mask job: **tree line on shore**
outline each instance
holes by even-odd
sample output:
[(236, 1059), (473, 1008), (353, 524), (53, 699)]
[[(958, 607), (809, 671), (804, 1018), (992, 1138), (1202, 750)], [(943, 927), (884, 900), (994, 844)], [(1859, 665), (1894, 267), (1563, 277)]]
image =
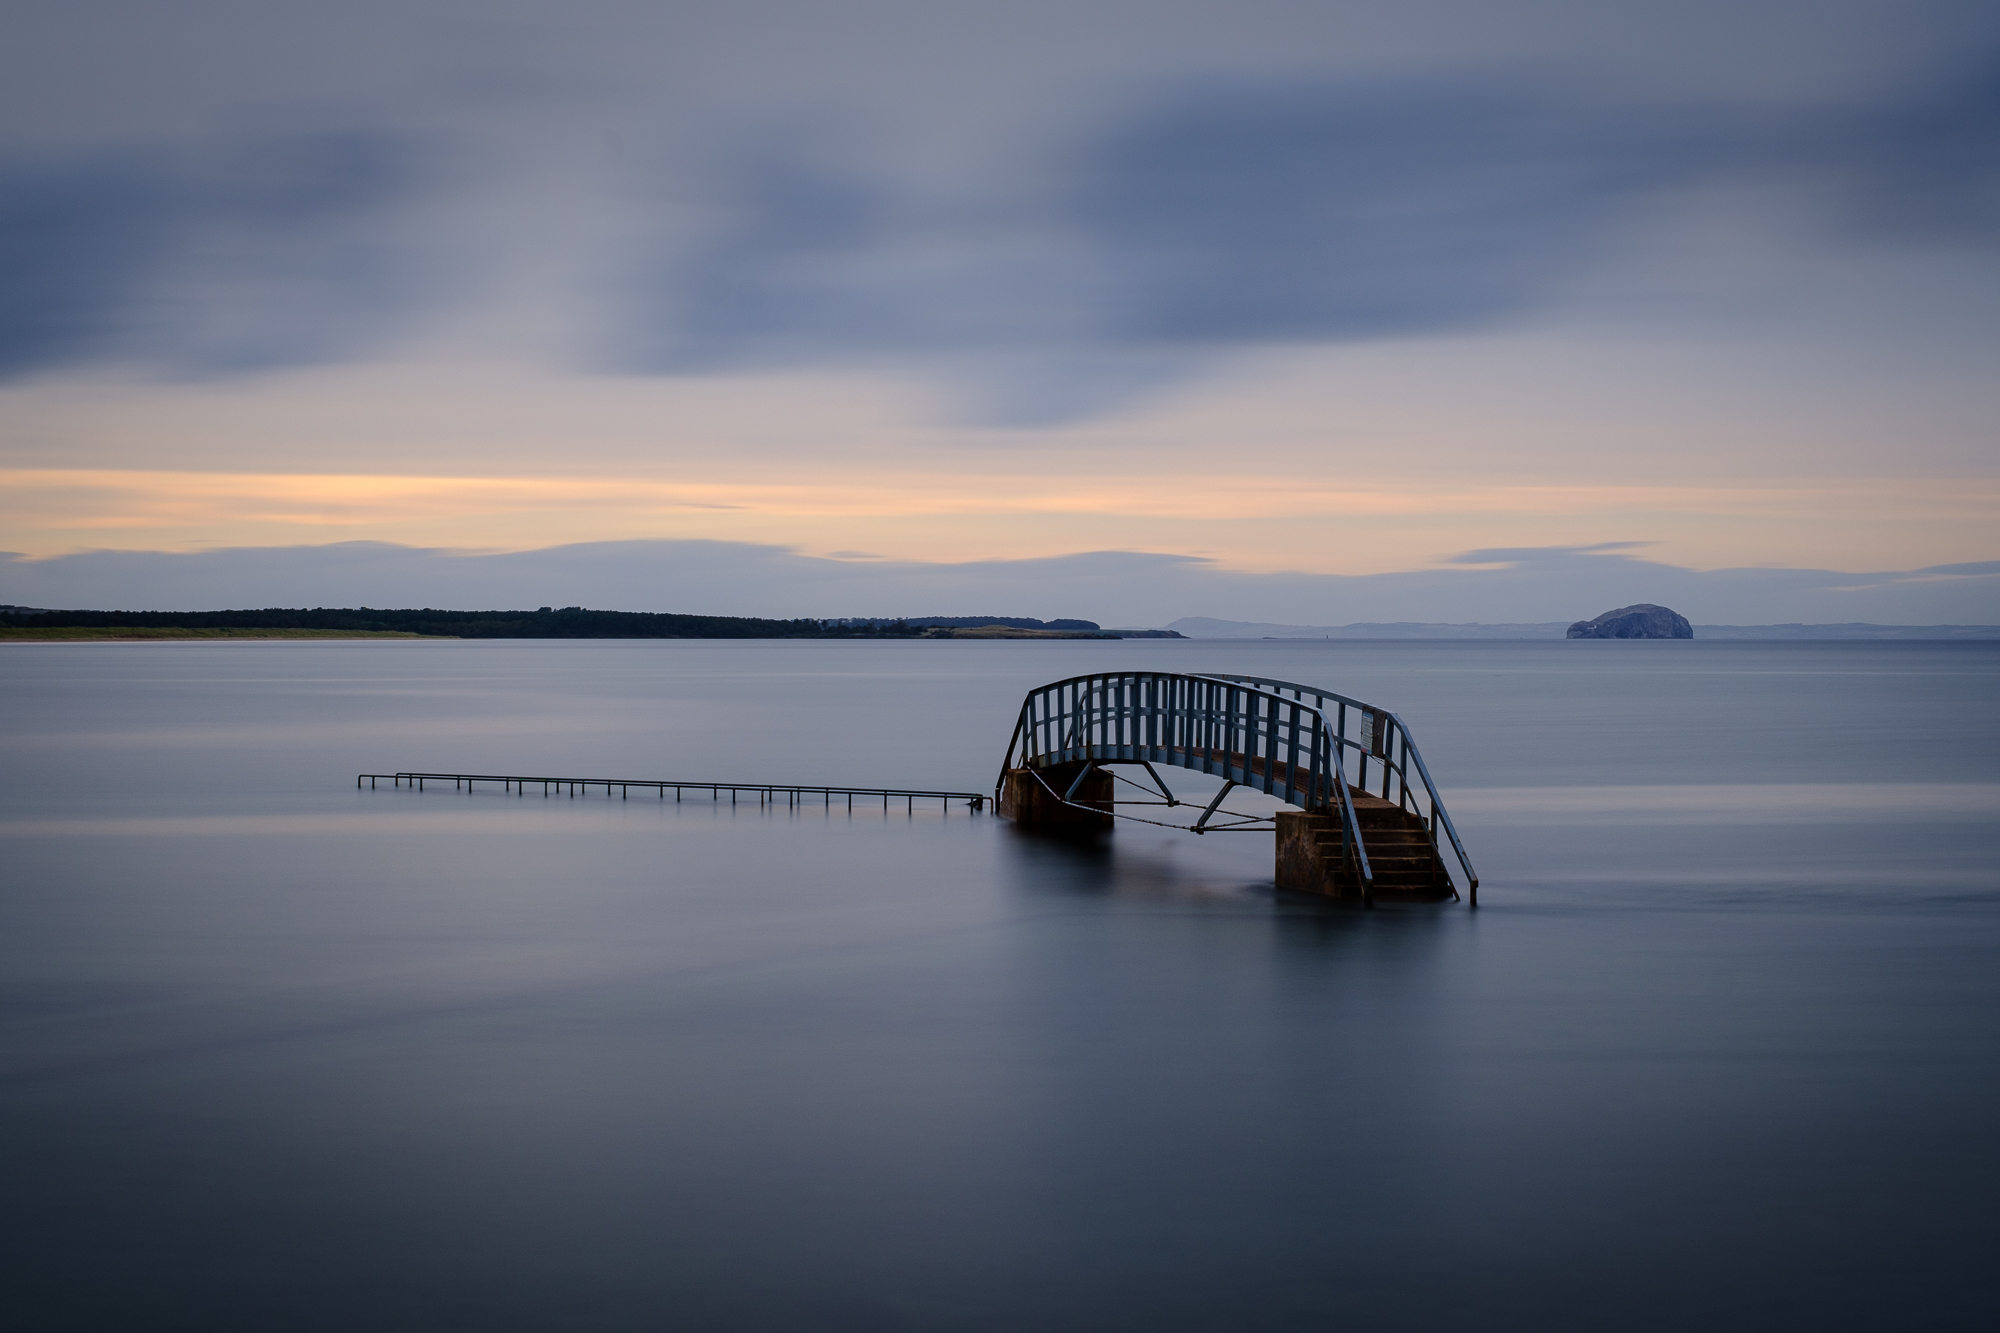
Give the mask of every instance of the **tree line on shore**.
[(54, 610), (11, 607), (0, 609), (0, 625), (24, 629), (115, 628), (237, 630), (321, 630), (353, 633), (398, 632), (458, 638), (730, 638), (891, 639), (927, 637), (931, 630), (902, 621), (847, 622), (806, 618), (787, 619), (590, 610), (578, 607), (496, 611), (457, 611), (434, 609), (316, 608), (273, 608), (190, 612)]

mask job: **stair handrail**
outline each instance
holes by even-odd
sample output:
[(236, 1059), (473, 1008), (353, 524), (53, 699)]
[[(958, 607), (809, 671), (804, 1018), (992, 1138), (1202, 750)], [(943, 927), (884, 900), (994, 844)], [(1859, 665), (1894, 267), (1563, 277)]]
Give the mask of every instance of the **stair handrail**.
[(1449, 839), (1468, 882), (1469, 905), (1476, 907), (1479, 879), (1469, 859), (1453, 823), (1437, 791), (1435, 784), (1407, 725), (1398, 715), (1391, 713), (1396, 725), (1402, 732), (1406, 754), (1414, 760), (1429, 796), (1436, 820), (1443, 828)]
[[(1343, 828), (1343, 858), (1355, 869), (1365, 905), (1373, 905), (1373, 876), (1352, 797), (1338, 743), (1331, 743), (1329, 747), (1333, 772), (1333, 784), (1338, 796)], [(1319, 734), (1327, 737), (1330, 742), (1337, 742), (1338, 737), (1324, 711), (1315, 706), (1313, 710), (1319, 715), (1321, 722)]]
[[(1308, 694), (1321, 701), (1331, 699), (1342, 705), (1359, 708), (1388, 721), (1402, 736), (1402, 751), (1406, 759), (1413, 759), (1429, 800), (1437, 824), (1441, 825), (1466, 876), (1470, 903), (1475, 906), (1479, 879), (1418, 748), (1410, 728), (1398, 714), (1359, 700), (1317, 687), (1265, 677), (1208, 672), (1196, 673), (1210, 678), (1293, 691), (1302, 698)], [(1401, 795), (1407, 800), (1409, 786), (1407, 766), (1395, 763), (1391, 747), (1385, 743), (1382, 758), (1385, 770), (1394, 771), (1401, 780)], [(1350, 745), (1366, 753), (1365, 746), (1345, 736), (1343, 727), (1332, 725), (1331, 730), (1337, 741), (1333, 748), (1337, 756), (1342, 746)]]

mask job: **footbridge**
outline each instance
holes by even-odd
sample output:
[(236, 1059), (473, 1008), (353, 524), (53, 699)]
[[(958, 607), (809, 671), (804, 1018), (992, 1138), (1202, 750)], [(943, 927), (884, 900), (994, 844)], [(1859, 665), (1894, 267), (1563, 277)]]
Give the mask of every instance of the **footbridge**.
[[(1317, 687), (1253, 676), (1130, 671), (1078, 676), (1037, 687), (1025, 697), (995, 788), (999, 814), (1027, 824), (1069, 831), (1103, 830), (1122, 818), (1199, 832), (1276, 831), (1276, 881), (1280, 888), (1374, 901), (1437, 901), (1460, 896), (1444, 857), (1448, 846), (1474, 907), (1479, 881), (1406, 723), (1396, 713)], [(1174, 823), (1167, 813), (1196, 807), (1177, 798), (1159, 772), (1165, 766), (1223, 777), (1223, 788), (1187, 823)], [(1260, 791), (1296, 808), (1270, 816), (1230, 812), (1223, 802), (1238, 787)], [(1116, 769), (1143, 771), (1144, 783)], [(1120, 784), (1141, 794), (1120, 798)]]

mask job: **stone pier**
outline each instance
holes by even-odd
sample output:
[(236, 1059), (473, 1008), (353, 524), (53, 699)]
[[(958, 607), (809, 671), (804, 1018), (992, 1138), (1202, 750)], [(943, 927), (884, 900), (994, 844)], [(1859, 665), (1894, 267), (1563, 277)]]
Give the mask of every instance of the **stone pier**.
[[(1355, 792), (1351, 796), (1373, 874), (1373, 896), (1375, 901), (1434, 902), (1457, 896), (1427, 827), (1420, 818), (1381, 798)], [(1275, 881), (1279, 889), (1335, 897), (1361, 897), (1361, 883), (1345, 861), (1339, 818), (1331, 814), (1284, 811), (1276, 815)]]
[(1078, 762), (1038, 769), (1016, 768), (1007, 770), (1001, 785), (998, 814), (1027, 826), (1068, 833), (1093, 833), (1107, 831), (1112, 827), (1113, 780), (1107, 769), (1095, 768), (1082, 780), (1066, 805), (1061, 798), (1070, 791), (1084, 765)]

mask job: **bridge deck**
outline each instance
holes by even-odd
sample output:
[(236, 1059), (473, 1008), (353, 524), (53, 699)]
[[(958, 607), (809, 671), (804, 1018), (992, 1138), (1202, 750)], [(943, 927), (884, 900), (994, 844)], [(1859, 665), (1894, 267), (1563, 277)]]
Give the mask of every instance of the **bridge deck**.
[(1099, 762), (1137, 761), (1141, 759), (1165, 763), (1195, 771), (1222, 772), (1245, 771), (1254, 779), (1269, 778), (1274, 785), (1305, 791), (1311, 786), (1312, 776), (1306, 765), (1292, 766), (1285, 761), (1216, 748), (1179, 746), (1143, 747), (1098, 745), (1078, 747), (1073, 751), (1030, 756), (1027, 767), (1048, 768), (1085, 758)]

